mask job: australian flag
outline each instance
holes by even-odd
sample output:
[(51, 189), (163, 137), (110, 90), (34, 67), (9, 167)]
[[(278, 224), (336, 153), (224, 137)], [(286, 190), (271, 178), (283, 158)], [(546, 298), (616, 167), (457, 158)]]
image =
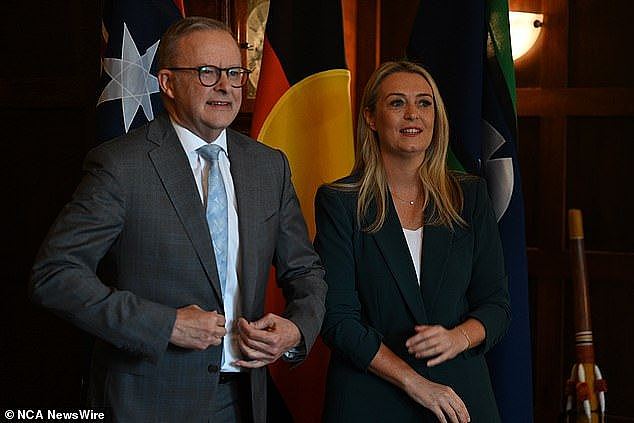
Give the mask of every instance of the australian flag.
[(500, 414), (504, 422), (533, 422), (531, 351), (528, 300), (528, 290), (524, 214), (517, 154), (514, 71), (511, 53), (507, 2), (503, 0), (469, 1), (421, 0), (408, 48), (408, 56), (426, 67), (432, 74), (438, 85), (448, 111), (451, 135), (450, 148), (466, 172), (482, 176), (487, 180), (489, 192), (499, 225), (509, 282), (513, 318), (507, 335), (487, 356)]
[(156, 55), (160, 38), (167, 28), (174, 22), (183, 16), (183, 0), (105, 0), (104, 5), (102, 27), (102, 54), (101, 89), (97, 103), (97, 141), (101, 142), (118, 136), (153, 119), (162, 108), (156, 76)]

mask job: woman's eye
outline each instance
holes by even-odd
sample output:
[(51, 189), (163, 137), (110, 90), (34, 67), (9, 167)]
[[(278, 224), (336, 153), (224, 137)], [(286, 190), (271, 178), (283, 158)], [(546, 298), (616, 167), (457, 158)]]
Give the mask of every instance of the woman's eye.
[(394, 100), (390, 101), (389, 105), (392, 107), (399, 107), (403, 105), (404, 104), (403, 100), (397, 99), (398, 100)]
[(418, 104), (419, 104), (419, 107), (428, 107), (432, 105), (432, 103), (431, 101), (427, 99), (422, 99), (424, 100), (420, 100)]

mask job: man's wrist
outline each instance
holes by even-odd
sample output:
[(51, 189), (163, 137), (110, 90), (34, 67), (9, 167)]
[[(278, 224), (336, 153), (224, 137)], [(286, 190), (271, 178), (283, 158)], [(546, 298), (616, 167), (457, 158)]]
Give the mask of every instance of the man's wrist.
[(287, 351), (283, 353), (283, 360), (289, 362), (297, 362), (303, 360), (306, 356), (306, 347), (303, 338), (298, 345), (293, 347)]

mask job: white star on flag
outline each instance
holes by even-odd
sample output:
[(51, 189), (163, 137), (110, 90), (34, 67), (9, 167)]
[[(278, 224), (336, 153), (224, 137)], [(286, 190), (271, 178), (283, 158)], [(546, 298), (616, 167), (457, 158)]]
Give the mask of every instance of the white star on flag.
[(160, 41), (158, 41), (148, 48), (142, 57), (139, 53), (137, 47), (125, 23), (124, 28), (122, 48), (122, 58), (103, 58), (104, 69), (112, 79), (104, 89), (98, 101), (97, 105), (107, 101), (121, 99), (125, 132), (127, 133), (140, 105), (148, 121), (154, 118), (150, 97), (151, 94), (159, 92), (159, 87), (157, 78), (149, 72)]

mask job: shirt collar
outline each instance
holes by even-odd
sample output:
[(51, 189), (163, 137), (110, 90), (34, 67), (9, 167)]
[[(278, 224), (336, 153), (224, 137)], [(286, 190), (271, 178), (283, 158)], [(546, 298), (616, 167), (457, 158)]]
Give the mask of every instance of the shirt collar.
[[(186, 128), (181, 126), (170, 118), (171, 122), (180, 141), (185, 151), (189, 157), (197, 157), (196, 149), (208, 144), (207, 142)], [(228, 156), (227, 149), (227, 144), (226, 129), (223, 129), (217, 139), (212, 142), (221, 147), (224, 153)]]

